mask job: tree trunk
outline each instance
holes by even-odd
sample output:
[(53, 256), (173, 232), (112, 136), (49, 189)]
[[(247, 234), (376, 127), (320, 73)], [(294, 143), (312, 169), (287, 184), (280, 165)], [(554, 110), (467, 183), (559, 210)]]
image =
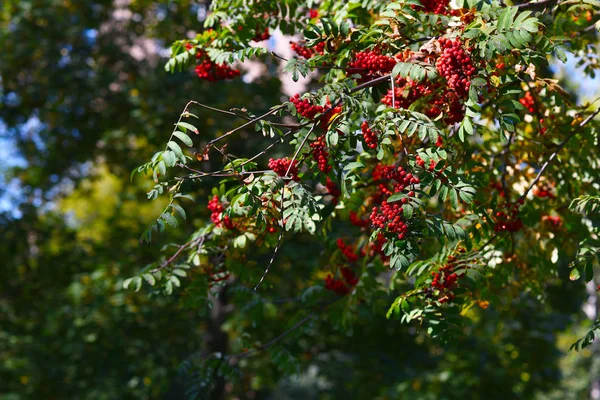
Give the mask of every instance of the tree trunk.
[[(228, 304), (227, 294), (228, 284), (224, 286), (220, 287), (216, 295), (210, 299), (214, 305), (210, 312), (208, 323), (205, 346), (206, 354), (212, 354), (219, 353), (224, 356), (227, 352), (229, 339), (227, 334), (223, 332), (221, 328), (232, 310), (232, 305)], [(213, 388), (210, 396), (211, 400), (221, 400), (225, 399), (226, 391), (226, 382), (224, 378), (220, 376), (216, 376), (213, 384)]]

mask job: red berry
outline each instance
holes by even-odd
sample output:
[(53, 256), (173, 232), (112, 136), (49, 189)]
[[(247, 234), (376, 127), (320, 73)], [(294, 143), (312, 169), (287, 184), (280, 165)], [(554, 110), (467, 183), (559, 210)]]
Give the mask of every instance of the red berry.
[(308, 48), (303, 44), (295, 42), (290, 42), (290, 46), (293, 51), (297, 53), (300, 57), (308, 59), (312, 58), (315, 54), (324, 54), (325, 46), (325, 42), (321, 42), (317, 44), (314, 48)]
[(309, 145), (311, 146), (313, 159), (317, 162), (318, 168), (321, 172), (327, 173), (331, 171), (332, 167), (328, 163), (329, 154), (326, 149), (325, 136), (320, 136), (314, 141)]
[(363, 77), (379, 74), (385, 74), (391, 72), (396, 64), (396, 60), (392, 57), (381, 54), (379, 50), (365, 50), (354, 54), (352, 61), (348, 63), (348, 68), (357, 70)]
[(285, 177), (289, 168), (289, 173), (293, 180), (299, 181), (298, 172), (298, 161), (294, 160), (292, 167), (290, 168), (291, 161), (287, 158), (275, 159), (271, 158), (269, 162), (268, 167), (280, 176)]
[(442, 48), (442, 53), (436, 63), (436, 67), (440, 73), (446, 80), (449, 86), (459, 97), (464, 98), (468, 97), (468, 92), (470, 87), (471, 77), (477, 72), (467, 51), (462, 46), (461, 40), (453, 40), (443, 37), (438, 40)]
[(413, 5), (413, 9), (419, 10), (421, 9), (428, 13), (433, 13), (437, 14), (446, 15), (450, 12), (449, 6), (450, 0), (421, 0), (422, 7), (417, 6)]
[(361, 125), (362, 134), (366, 144), (369, 148), (374, 149), (377, 147), (377, 141), (378, 143), (377, 135), (371, 130), (367, 121), (364, 121)]
[(221, 80), (230, 79), (240, 75), (240, 71), (233, 69), (226, 64), (216, 64), (209, 58), (206, 52), (202, 50), (198, 50), (197, 57), (199, 64), (197, 64), (195, 69), (197, 76), (201, 79), (213, 82)]

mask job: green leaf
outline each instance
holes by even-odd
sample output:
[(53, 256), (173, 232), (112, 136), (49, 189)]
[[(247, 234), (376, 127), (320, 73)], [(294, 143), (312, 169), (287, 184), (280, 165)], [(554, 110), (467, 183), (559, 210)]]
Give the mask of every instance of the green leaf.
[(162, 219), (169, 225), (173, 227), (177, 227), (178, 225), (177, 219), (175, 217), (168, 213), (163, 213), (161, 216)]
[(183, 208), (177, 204), (173, 203), (172, 202), (171, 207), (179, 213), (184, 220), (186, 219), (186, 214)]
[(172, 134), (179, 139), (185, 144), (189, 147), (191, 147), (193, 146), (193, 142), (191, 138), (186, 134), (182, 132), (178, 131), (176, 131)]
[(177, 143), (173, 141), (169, 141), (167, 144), (168, 147), (180, 158), (184, 157), (183, 152), (181, 148)]
[(178, 122), (176, 125), (185, 129), (186, 129), (190, 130), (196, 134), (200, 134), (199, 133), (198, 129), (194, 126), (186, 122)]
[(555, 48), (556, 56), (561, 62), (566, 63), (567, 61), (567, 56), (563, 48), (559, 46), (556, 46)]
[(471, 81), (471, 85), (479, 87), (482, 87), (487, 85), (487, 81), (485, 79), (481, 78), (475, 78)]
[(176, 164), (177, 158), (176, 160), (176, 156), (173, 151), (168, 150), (168, 151), (163, 152), (162, 157), (163, 160), (168, 167), (172, 167)]
[(178, 276), (172, 275), (169, 280), (169, 282), (172, 282), (176, 287), (180, 287), (181, 285), (179, 278), (176, 277)]
[(160, 161), (157, 165), (156, 169), (161, 176), (164, 176), (166, 173), (166, 165), (164, 161)]
[(402, 193), (395, 193), (387, 199), (387, 201), (388, 203), (395, 202), (402, 200), (403, 198), (407, 198), (407, 195), (406, 195)]
[(461, 200), (468, 204), (469, 204), (473, 201), (474, 195), (464, 190), (460, 190), (459, 193)]
[(464, 118), (462, 126), (464, 127), (465, 131), (468, 135), (473, 135), (474, 131), (473, 125), (472, 124), (469, 118)]
[(172, 273), (175, 275), (182, 277), (186, 277), (187, 275), (186, 271), (182, 269), (180, 269), (176, 268), (178, 269), (173, 269)]
[(173, 198), (185, 198), (191, 200), (193, 202), (195, 202), (195, 200), (192, 195), (186, 194), (178, 193), (174, 195)]
[(134, 289), (136, 292), (140, 290), (142, 283), (142, 278), (138, 276), (138, 277), (129, 278), (124, 281), (123, 284), (123, 288), (127, 290), (132, 283), (135, 287)]
[(156, 281), (153, 275), (149, 273), (145, 273), (147, 274), (143, 274), (143, 278), (152, 286), (154, 286), (156, 282)]

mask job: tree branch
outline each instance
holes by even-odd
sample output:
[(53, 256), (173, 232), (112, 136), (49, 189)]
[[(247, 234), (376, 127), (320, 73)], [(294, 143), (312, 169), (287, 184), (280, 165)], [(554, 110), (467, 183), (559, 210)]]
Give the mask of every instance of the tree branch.
[(540, 169), (537, 175), (525, 191), (522, 196), (520, 196), (519, 200), (523, 200), (532, 189), (539, 181), (545, 171), (553, 160), (557, 157), (558, 153), (562, 150), (571, 139), (579, 133), (580, 129), (584, 127), (588, 123), (596, 116), (600, 113), (600, 108), (590, 115), (583, 121), (579, 124), (578, 129), (573, 132), (566, 138), (562, 142), (558, 144), (555, 150), (548, 159), (544, 163)]

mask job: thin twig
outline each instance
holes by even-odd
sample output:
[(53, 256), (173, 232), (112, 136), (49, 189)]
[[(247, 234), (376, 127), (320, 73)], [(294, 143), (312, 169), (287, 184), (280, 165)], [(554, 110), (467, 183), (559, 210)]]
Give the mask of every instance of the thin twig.
[[(282, 223), (281, 225), (277, 243), (270, 260), (261, 277), (259, 281), (254, 288), (256, 292), (264, 280), (270, 269), (275, 259), (283, 237), (285, 229), (283, 222), (283, 208), (281, 208), (282, 212)], [(283, 203), (283, 192), (282, 194), (282, 205)], [(285, 187), (284, 185), (283, 191), (285, 191)]]
[[(281, 215), (280, 226), (280, 231), (277, 243), (270, 260), (261, 277), (261, 278), (253, 290), (256, 292), (266, 277), (275, 259), (283, 237), (285, 230), (284, 207), (284, 198), (286, 186), (284, 185), (282, 189), (280, 203), (280, 211)], [(289, 166), (286, 174), (286, 178), (289, 173), (290, 169)], [(293, 163), (293, 160), (290, 164), (290, 167)], [(310, 131), (307, 136), (310, 135)]]
[(282, 139), (286, 137), (294, 131), (295, 130), (291, 130), (285, 133), (282, 138), (272, 143), (263, 150), (251, 158), (243, 162), (240, 166), (243, 166), (254, 160), (262, 155), (266, 154), (271, 148), (280, 143), (282, 143)]
[(395, 101), (395, 86), (394, 79), (390, 74), (390, 79), (392, 91), (392, 108), (396, 108)]
[(158, 267), (150, 271), (153, 274), (165, 268), (174, 262), (183, 251), (189, 247), (193, 246), (197, 244), (201, 246), (205, 239), (205, 235), (201, 235), (201, 236), (186, 243), (180, 246), (176, 252), (168, 259), (162, 264)]
[(172, 139), (174, 135), (177, 130), (179, 123), (181, 123), (182, 119), (183, 119), (184, 115), (189, 113), (188, 109), (191, 104), (196, 103), (193, 101), (189, 101), (184, 108), (183, 112), (181, 113), (179, 118), (173, 129), (172, 134), (171, 134), (166, 146), (165, 147), (165, 153), (168, 149), (168, 144)]
[(300, 145), (296, 150), (293, 156), (286, 172), (285, 177), (288, 177), (294, 162), (296, 159), (298, 155), (306, 143), (309, 137), (312, 133), (316, 127), (317, 123), (315, 123), (308, 132)]
[[(244, 115), (239, 114), (230, 110), (225, 110), (217, 108), (200, 103), (196, 101), (191, 101), (191, 103), (205, 109), (212, 111), (229, 115), (244, 119), (248, 121), (252, 121), (252, 118)], [(292, 124), (279, 123), (270, 121), (266, 121), (271, 125), (276, 126), (288, 128), (300, 127), (300, 125)], [(245, 110), (240, 110), (243, 111)]]
[(190, 103), (194, 104), (202, 108), (204, 108), (212, 111), (221, 113), (234, 116), (238, 116), (239, 115), (231, 111), (225, 110), (220, 109), (203, 104), (196, 101), (191, 101)]
[(533, 8), (546, 5), (546, 4), (556, 2), (558, 6), (559, 5), (559, 1), (555, 0), (539, 0), (541, 1), (533, 2), (529, 2), (515, 5), (515, 7), (520, 8)]
[(246, 127), (255, 123), (262, 120), (268, 116), (275, 113), (283, 108), (287, 105), (283, 104), (270, 110), (266, 113), (262, 115), (250, 120), (241, 126), (229, 131), (226, 133), (208, 142), (205, 146), (209, 146), (219, 141)]
[(363, 89), (371, 87), (376, 85), (389, 79), (390, 79), (391, 75), (392, 74), (386, 74), (386, 75), (379, 77), (361, 84), (351, 89), (350, 89), (349, 93), (353, 93)]

